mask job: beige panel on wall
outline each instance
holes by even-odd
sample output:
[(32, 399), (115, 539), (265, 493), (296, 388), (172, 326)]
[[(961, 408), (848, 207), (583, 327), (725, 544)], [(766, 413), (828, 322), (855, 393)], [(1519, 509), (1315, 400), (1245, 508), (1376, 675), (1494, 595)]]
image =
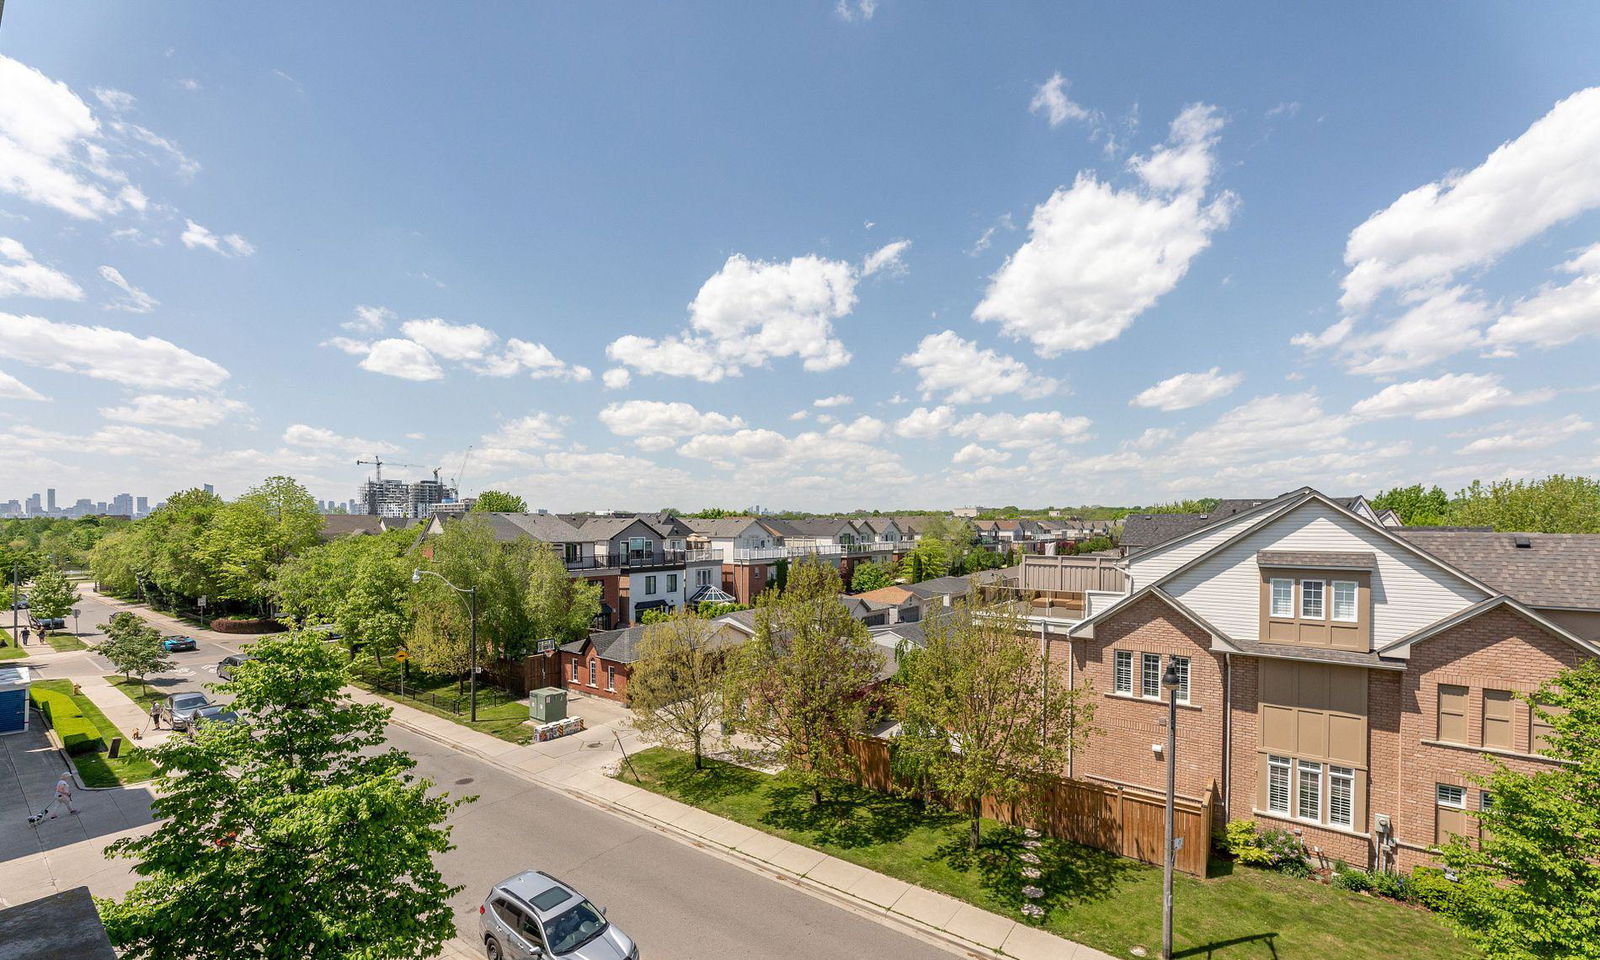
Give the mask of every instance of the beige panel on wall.
[(1468, 688), (1463, 686), (1442, 684), (1438, 688), (1438, 696), (1437, 739), (1444, 742), (1468, 743), (1466, 713)]
[(1357, 668), (1347, 668), (1337, 667), (1330, 670), (1329, 710), (1362, 716), (1367, 715), (1367, 704), (1368, 680), (1367, 671)]
[(1303, 708), (1313, 710), (1328, 710), (1330, 699), (1329, 687), (1332, 668), (1322, 664), (1302, 664), (1298, 666), (1299, 681), (1297, 705)]
[[(1552, 727), (1530, 709), (1530, 752), (1541, 753), (1546, 752), (1548, 745), (1548, 739), (1553, 733)], [(1552, 706), (1542, 706), (1545, 712), (1555, 715), (1562, 715), (1566, 714), (1566, 709)]]
[(1279, 660), (1261, 660), (1260, 667), (1261, 698), (1263, 702), (1288, 705), (1295, 703), (1295, 664), (1289, 663)]
[(1296, 754), (1313, 759), (1327, 756), (1328, 740), (1328, 716), (1325, 712), (1309, 710), (1298, 710), (1296, 714)]
[(1436, 818), (1435, 845), (1443, 845), (1448, 842), (1451, 835), (1474, 836), (1476, 832), (1475, 821), (1465, 810), (1452, 807), (1436, 806)]
[(1514, 749), (1514, 738), (1513, 734), (1515, 709), (1513, 697), (1511, 691), (1486, 689), (1483, 693), (1483, 746), (1509, 750)]
[(1294, 753), (1296, 742), (1295, 711), (1289, 708), (1264, 704), (1261, 708), (1262, 723), (1261, 734), (1261, 747), (1285, 753)]
[(1361, 718), (1331, 714), (1328, 719), (1328, 755), (1330, 759), (1341, 762), (1346, 765), (1365, 766), (1367, 759), (1367, 747), (1366, 724)]

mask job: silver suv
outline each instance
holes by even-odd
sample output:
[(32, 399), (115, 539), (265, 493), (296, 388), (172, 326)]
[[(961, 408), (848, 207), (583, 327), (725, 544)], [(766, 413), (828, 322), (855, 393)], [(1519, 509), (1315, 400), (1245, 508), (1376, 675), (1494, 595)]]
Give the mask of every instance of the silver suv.
[(480, 932), (488, 960), (533, 960), (537, 958), (572, 958), (576, 960), (639, 960), (637, 944), (605, 919), (605, 908), (595, 906), (570, 887), (541, 871), (527, 871), (497, 883), (480, 908)]

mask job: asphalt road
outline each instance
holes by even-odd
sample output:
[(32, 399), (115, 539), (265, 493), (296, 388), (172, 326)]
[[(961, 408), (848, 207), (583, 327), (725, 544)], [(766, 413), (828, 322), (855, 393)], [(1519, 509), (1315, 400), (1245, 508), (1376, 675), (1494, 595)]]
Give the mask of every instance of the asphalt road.
[[(463, 938), (477, 943), (477, 907), (493, 883), (526, 869), (543, 869), (568, 882), (609, 911), (608, 917), (639, 942), (644, 957), (689, 960), (827, 960), (858, 957), (891, 960), (948, 960), (952, 952), (588, 804), (529, 781), (398, 726), (389, 727), (389, 741), (417, 758), (417, 773), (455, 796), (476, 795), (478, 799), (457, 809), (451, 819), (456, 848), (439, 859), (446, 881), (466, 887), (452, 902)], [(178, 670), (150, 679), (168, 692), (196, 689), (215, 680), (216, 663), (250, 637), (217, 642), (204, 638), (196, 652), (173, 654)], [(82, 603), (84, 633), (107, 618), (114, 609), (86, 593)]]

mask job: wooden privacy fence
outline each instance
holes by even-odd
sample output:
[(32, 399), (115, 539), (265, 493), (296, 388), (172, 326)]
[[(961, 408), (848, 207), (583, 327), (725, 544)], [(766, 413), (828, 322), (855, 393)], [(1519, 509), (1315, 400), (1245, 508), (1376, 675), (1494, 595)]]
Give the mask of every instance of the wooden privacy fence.
[[(1051, 836), (1153, 864), (1162, 864), (1165, 794), (1089, 781), (1052, 778), (1037, 809), (1032, 815), (1016, 806), (985, 797), (981, 812), (986, 817), (1017, 826), (1030, 826)], [(1206, 874), (1213, 816), (1213, 794), (1210, 790), (1202, 801), (1179, 797), (1174, 808), (1174, 835), (1182, 841), (1174, 861), (1176, 870), (1203, 878)], [(859, 785), (883, 792), (902, 792), (902, 787), (891, 772), (888, 742), (880, 739), (859, 739), (855, 746)]]
[(1017, 584), (1023, 590), (1080, 593), (1095, 591), (1123, 592), (1126, 588), (1127, 575), (1119, 562), (1111, 558), (1088, 556), (1023, 556)]

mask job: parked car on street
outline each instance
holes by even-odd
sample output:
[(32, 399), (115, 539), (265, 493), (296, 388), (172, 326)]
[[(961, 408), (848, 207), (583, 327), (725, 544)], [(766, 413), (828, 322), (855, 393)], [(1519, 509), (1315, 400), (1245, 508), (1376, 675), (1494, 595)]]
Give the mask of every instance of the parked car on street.
[(624, 933), (606, 920), (604, 907), (597, 907), (569, 886), (542, 871), (527, 871), (497, 883), (480, 908), (480, 934), (488, 960), (533, 960), (537, 958), (570, 958), (574, 960), (639, 960), (638, 946)]
[(163, 638), (162, 643), (163, 648), (168, 652), (197, 651), (197, 642), (191, 637), (174, 635)]
[(254, 658), (246, 655), (239, 654), (225, 657), (219, 664), (217, 670), (218, 677), (223, 680), (231, 680), (235, 668), (239, 665)]
[(31, 622), (36, 630), (65, 630), (65, 618), (33, 618)]
[(203, 693), (191, 692), (168, 695), (163, 705), (162, 712), (164, 718), (173, 730), (187, 730), (199, 711), (203, 708), (211, 705), (209, 698)]
[(197, 729), (209, 723), (228, 725), (238, 722), (239, 715), (224, 704), (210, 704), (196, 710), (190, 720), (190, 724)]

